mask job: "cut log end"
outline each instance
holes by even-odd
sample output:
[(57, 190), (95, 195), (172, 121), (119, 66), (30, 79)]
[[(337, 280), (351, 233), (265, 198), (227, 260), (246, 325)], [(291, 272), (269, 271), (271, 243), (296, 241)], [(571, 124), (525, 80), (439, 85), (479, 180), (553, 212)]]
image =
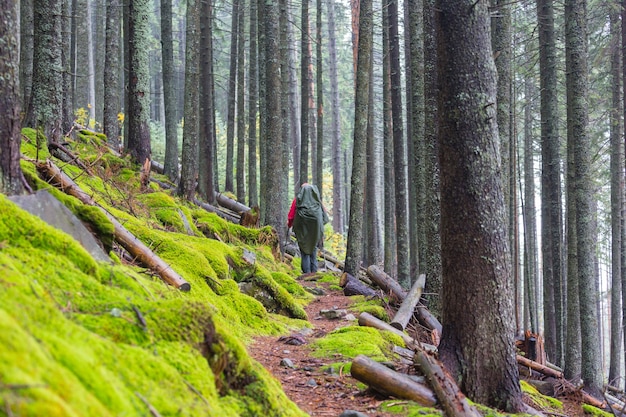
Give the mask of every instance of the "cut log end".
[(189, 292), (191, 288), (190, 284), (186, 282), (182, 284), (178, 287), (178, 289), (183, 292)]

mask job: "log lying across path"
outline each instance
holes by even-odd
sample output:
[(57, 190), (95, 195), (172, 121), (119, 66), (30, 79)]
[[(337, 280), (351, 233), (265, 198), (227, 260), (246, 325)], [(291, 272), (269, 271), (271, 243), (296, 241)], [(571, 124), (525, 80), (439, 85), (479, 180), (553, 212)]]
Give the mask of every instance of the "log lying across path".
[(45, 162), (38, 162), (36, 165), (37, 169), (48, 182), (60, 189), (66, 193), (75, 197), (83, 203), (87, 205), (99, 207), (100, 209), (114, 225), (114, 238), (119, 244), (141, 263), (159, 275), (163, 281), (182, 291), (189, 291), (191, 287), (189, 283), (185, 280), (157, 255), (118, 222), (116, 218), (101, 207), (70, 178), (53, 163), (50, 161)]
[[(407, 296), (406, 291), (400, 286), (398, 282), (388, 275), (379, 267), (375, 265), (373, 265), (367, 268), (367, 273), (371, 280), (384, 291), (391, 294), (398, 302), (402, 302)], [(442, 324), (425, 308), (418, 308), (416, 310), (419, 320), (423, 324), (429, 329), (435, 331), (440, 335), (442, 331)]]
[(412, 400), (417, 402), (427, 407), (433, 407), (437, 402), (434, 392), (427, 387), (411, 379), (408, 375), (397, 372), (363, 355), (358, 355), (353, 359), (351, 367), (351, 375), (356, 379), (367, 384), (371, 387), (380, 392), (398, 398)]

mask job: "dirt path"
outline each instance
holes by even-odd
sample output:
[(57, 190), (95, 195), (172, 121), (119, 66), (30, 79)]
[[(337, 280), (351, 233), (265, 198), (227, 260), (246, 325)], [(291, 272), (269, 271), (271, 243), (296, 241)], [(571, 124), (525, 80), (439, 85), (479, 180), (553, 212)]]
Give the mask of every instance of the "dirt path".
[[(330, 332), (337, 328), (351, 324), (343, 319), (327, 319), (319, 315), (320, 310), (339, 309), (348, 309), (352, 299), (343, 295), (342, 291), (330, 290), (327, 285), (319, 283), (315, 285), (325, 287), (325, 295), (319, 296), (305, 308), (314, 330), (303, 334), (291, 334), (292, 338), (266, 337), (257, 339), (248, 349), (250, 354), (276, 377), (281, 383), (286, 394), (303, 410), (313, 416), (339, 416), (344, 410), (356, 410), (371, 416), (386, 417), (397, 416), (397, 414), (385, 413), (377, 409), (384, 399), (369, 392), (364, 392), (356, 386), (357, 381), (342, 369), (335, 369), (331, 372), (324, 370), (327, 365), (341, 361), (337, 358), (316, 358), (310, 355), (309, 342)], [(285, 359), (292, 360), (293, 368), (280, 364)], [(304, 342), (304, 344), (288, 344)]]
[[(248, 347), (249, 354), (265, 367), (281, 382), (283, 389), (290, 399), (311, 416), (318, 417), (336, 417), (346, 410), (359, 411), (373, 417), (395, 417), (399, 415), (381, 411), (380, 406), (383, 401), (390, 398), (377, 395), (370, 390), (363, 391), (357, 387), (357, 381), (341, 369), (336, 369), (331, 372), (325, 371), (327, 366), (341, 361), (341, 358), (316, 358), (311, 355), (309, 343), (315, 339), (321, 337), (337, 328), (350, 325), (349, 321), (324, 318), (319, 314), (321, 310), (346, 309), (350, 312), (351, 298), (344, 296), (342, 292), (329, 289), (327, 284), (301, 282), (305, 286), (324, 286), (325, 295), (319, 296), (305, 308), (313, 328), (311, 332), (295, 333), (287, 337), (261, 337)], [(558, 398), (565, 404), (561, 415), (571, 417), (584, 417), (579, 398)], [(291, 360), (293, 368), (280, 363), (286, 359)]]

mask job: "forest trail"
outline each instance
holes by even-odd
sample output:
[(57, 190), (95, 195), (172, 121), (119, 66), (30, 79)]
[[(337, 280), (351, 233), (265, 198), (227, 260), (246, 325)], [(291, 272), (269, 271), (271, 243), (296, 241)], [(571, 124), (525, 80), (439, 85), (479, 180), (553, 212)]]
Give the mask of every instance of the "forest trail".
[[(363, 390), (356, 384), (360, 383), (341, 367), (331, 367), (331, 365), (352, 360), (339, 354), (335, 357), (315, 357), (309, 344), (339, 328), (351, 325), (351, 321), (343, 319), (329, 319), (319, 314), (323, 310), (344, 309), (354, 316), (358, 316), (357, 312), (349, 310), (353, 300), (327, 283), (306, 281), (299, 277), (301, 286), (323, 288), (325, 293), (318, 296), (305, 307), (312, 328), (308, 331), (294, 332), (288, 336), (273, 336), (257, 338), (248, 348), (249, 354), (269, 371), (280, 382), (285, 393), (301, 409), (313, 417), (337, 417), (347, 410), (352, 410), (374, 417), (398, 417), (399, 414), (383, 410), (381, 404), (391, 398), (379, 394), (371, 389)], [(558, 397), (563, 403), (563, 409), (557, 414), (547, 414), (571, 417), (584, 417), (589, 416), (582, 410), (582, 402), (579, 397)], [(410, 371), (406, 364), (397, 363), (396, 366), (406, 372)], [(406, 403), (406, 400), (398, 399), (395, 404)], [(288, 367), (285, 362), (293, 365)]]
[[(350, 310), (351, 298), (343, 295), (342, 291), (331, 289), (327, 283), (310, 283), (299, 281), (304, 287), (313, 285), (324, 288), (324, 295), (319, 295), (305, 307), (312, 329), (285, 337), (274, 336), (258, 338), (248, 348), (249, 354), (269, 371), (281, 382), (283, 389), (290, 399), (311, 416), (339, 416), (344, 410), (352, 410), (367, 414), (368, 416), (385, 417), (398, 416), (398, 414), (381, 411), (380, 404), (389, 398), (380, 396), (370, 390), (363, 391), (357, 387), (357, 380), (343, 369), (327, 368), (332, 364), (351, 360), (342, 356), (331, 358), (318, 358), (313, 356), (309, 344), (317, 338), (321, 337), (338, 328), (352, 324), (348, 319), (329, 319), (320, 315), (321, 310), (345, 309), (356, 317), (358, 313)], [(286, 358), (293, 363), (293, 368), (283, 365)]]

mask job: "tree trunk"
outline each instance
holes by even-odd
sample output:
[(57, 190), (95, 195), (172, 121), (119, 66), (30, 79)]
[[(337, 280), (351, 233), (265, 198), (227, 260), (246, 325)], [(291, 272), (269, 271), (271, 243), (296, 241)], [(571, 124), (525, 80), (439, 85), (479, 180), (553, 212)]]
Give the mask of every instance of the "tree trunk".
[(177, 181), (179, 170), (177, 122), (176, 117), (176, 101), (174, 55), (172, 25), (172, 0), (161, 0), (161, 31), (162, 53), (163, 95), (165, 118), (164, 122), (165, 130), (165, 156), (164, 163), (165, 175), (172, 181)]
[(127, 125), (128, 129), (128, 149), (135, 163), (142, 164), (151, 157), (151, 150), (149, 124), (150, 99), (148, 57), (150, 31), (149, 26), (150, 0), (129, 0), (129, 31), (127, 40), (129, 51), (129, 63)]
[(554, 20), (554, 9), (553, 0), (537, 0), (539, 47), (541, 106), (542, 181), (541, 179), (542, 221), (542, 246), (543, 286), (544, 300), (543, 304), (546, 351), (549, 359), (558, 365), (562, 365), (564, 357), (563, 344), (564, 334), (563, 327), (562, 280), (563, 274), (562, 223), (561, 162), (558, 126), (557, 65)]
[(440, 225), (441, 219), (439, 172), (438, 152), (439, 152), (437, 119), (438, 121), (437, 97), (438, 91), (437, 80), (435, 18), (435, 0), (423, 0), (424, 6), (423, 16), (424, 20), (424, 110), (425, 117), (424, 138), (425, 153), (423, 162), (425, 169), (426, 219), (427, 224), (426, 237), (425, 273), (428, 278), (425, 287), (425, 303), (431, 313), (440, 319), (442, 310), (440, 293), (442, 284), (441, 245)]
[[(29, 116), (29, 107), (31, 103), (32, 79), (33, 75), (34, 27), (34, 15), (33, 0), (21, 0), (19, 4), (20, 32), (20, 57), (19, 61), (20, 69), (19, 75), (21, 94), (22, 109), (25, 115)], [(26, 124), (30, 120), (25, 120)]]
[(385, 218), (384, 225), (384, 270), (388, 271), (393, 275), (397, 269), (396, 258), (397, 260), (396, 232), (395, 197), (394, 166), (392, 125), (391, 106), (391, 77), (389, 45), (388, 14), (388, 0), (383, 0), (382, 5), (382, 19), (383, 23), (382, 38), (383, 66), (382, 64), (383, 86), (383, 147), (384, 169), (384, 214)]
[(257, 67), (258, 63), (257, 56), (257, 29), (258, 27), (257, 4), (256, 0), (250, 0), (250, 23), (249, 30), (250, 42), (249, 47), (248, 98), (248, 191), (249, 205), (252, 207), (259, 205), (257, 167), (257, 120), (258, 110), (257, 106), (258, 98), (258, 74)]
[(402, 102), (401, 93), (402, 89), (400, 59), (400, 42), (398, 30), (398, 0), (390, 0), (388, 5), (390, 55), (391, 97), (394, 158), (395, 202), (396, 228), (396, 236), (397, 254), (408, 254), (409, 256), (397, 256), (397, 279), (402, 287), (408, 289), (411, 285), (410, 270), (410, 244), (409, 239), (407, 166), (406, 143), (403, 131), (402, 108)]
[(106, 14), (106, 43), (104, 81), (104, 107), (103, 132), (107, 137), (107, 141), (114, 150), (119, 151), (120, 147), (120, 124), (118, 120), (118, 115), (121, 111), (119, 76), (121, 67), (120, 62), (121, 4), (120, 0), (107, 1)]
[(341, 140), (340, 119), (339, 94), (338, 69), (337, 51), (335, 35), (336, 31), (335, 18), (335, 0), (327, 0), (328, 14), (328, 53), (331, 105), (331, 143), (332, 153), (331, 157), (332, 163), (333, 190), (332, 225), (335, 233), (343, 233), (344, 229), (344, 224), (343, 220), (344, 214), (343, 183), (341, 179), (342, 166), (341, 161)]
[(0, 115), (1, 113), (0, 123), (0, 192), (8, 195), (21, 194), (24, 189), (23, 180), (24, 180), (20, 164), (21, 124), (21, 109), (19, 75), (20, 69), (19, 56), (19, 4), (13, 1), (5, 1), (1, 3), (0, 9), (4, 11), (0, 26), (0, 37), (3, 41), (2, 49), (3, 57), (0, 61)]
[(187, 9), (185, 67), (185, 121), (183, 131), (183, 143), (181, 177), (177, 193), (188, 200), (193, 200), (195, 195), (198, 172), (199, 97), (199, 48), (200, 40), (199, 7), (199, 0), (187, 0)]
[(245, 132), (245, 59), (245, 0), (240, 0), (239, 8), (238, 27), (237, 79), (237, 110), (236, 114), (237, 120), (237, 146), (236, 169), (236, 191), (237, 199), (244, 204), (246, 200), (245, 173), (245, 142), (246, 144)]
[(34, 0), (34, 48), (33, 87), (29, 109), (32, 113), (32, 117), (27, 117), (29, 127), (39, 129), (49, 143), (60, 142), (63, 135), (62, 128), (62, 37), (61, 19), (62, 15), (62, 0)]
[(595, 239), (593, 233), (593, 213), (592, 201), (595, 197), (592, 180), (591, 159), (591, 140), (588, 130), (588, 61), (586, 1), (582, 0), (566, 0), (565, 5), (566, 86), (567, 90), (568, 149), (572, 147), (574, 167), (574, 192), (576, 216), (577, 254), (577, 273), (580, 307), (580, 326), (582, 345), (582, 361), (581, 376), (588, 391), (595, 396), (601, 396), (603, 387), (600, 342), (597, 332), (598, 327), (596, 303), (597, 293), (595, 284), (596, 280), (594, 269)]
[[(441, 76), (439, 133), (441, 177), (443, 288), (443, 329), (439, 350), (441, 360), (461, 383), (460, 389), (474, 401), (514, 412), (524, 409), (514, 349), (514, 312), (512, 303), (513, 289), (510, 280), (510, 264), (505, 206), (502, 189), (496, 113), (496, 72), (490, 45), (490, 18), (487, 4), (464, 0), (437, 3), (438, 15), (437, 35), (438, 55), (438, 72)], [(466, 313), (468, 304), (473, 306), (472, 315)], [(485, 356), (490, 358), (488, 367), (484, 360)], [(500, 335), (495, 339), (488, 335)]]
[(320, 196), (323, 200), (323, 179), (324, 175), (323, 171), (324, 141), (324, 115), (323, 92), (323, 57), (322, 52), (323, 48), (322, 23), (322, 12), (323, 0), (316, 0), (316, 87), (317, 91), (316, 140), (317, 147), (315, 165), (316, 167), (313, 181), (319, 188)]
[(300, 79), (301, 85), (300, 92), (301, 96), (300, 117), (300, 134), (299, 177), (296, 186), (296, 190), (304, 183), (309, 181), (308, 163), (309, 157), (309, 134), (310, 124), (309, 111), (310, 101), (309, 90), (310, 79), (309, 67), (311, 62), (310, 43), (309, 6), (309, 0), (302, 0), (301, 13), (301, 40), (300, 49), (301, 53), (300, 70)]
[(234, 191), (234, 146), (235, 124), (236, 98), (237, 62), (238, 40), (239, 10), (240, 4), (239, 0), (234, 0), (232, 4), (231, 36), (230, 51), (230, 64), (228, 88), (228, 98), (226, 144), (226, 160), (225, 191)]
[(372, 5), (371, 0), (364, 0), (360, 2), (359, 23), (359, 37), (356, 78), (355, 93), (355, 118), (354, 129), (350, 211), (345, 266), (345, 271), (355, 276), (358, 271), (363, 251), (362, 231), (363, 223), (362, 212), (365, 199), (363, 191), (365, 187), (366, 152), (368, 120), (369, 87), (370, 79), (369, 70), (372, 57), (373, 34)]
[[(622, 210), (624, 203), (624, 176), (623, 172), (624, 150), (621, 134), (623, 127), (621, 119), (622, 113), (620, 67), (621, 52), (620, 47), (620, 23), (619, 9), (612, 7), (609, 11), (611, 39), (611, 85), (612, 99), (610, 117), (610, 139), (611, 149), (610, 164), (611, 186), (611, 279), (610, 356), (608, 380), (610, 384), (614, 384), (621, 379), (622, 371), (620, 366), (622, 346), (622, 326), (621, 299), (623, 289), (621, 283), (621, 254), (623, 249), (622, 230), (623, 215)], [(618, 6), (617, 2), (612, 6)]]
[(199, 151), (199, 168), (198, 191), (211, 205), (215, 202), (214, 195), (217, 190), (217, 156), (214, 87), (213, 44), (213, 5), (211, 1), (202, 1), (201, 5), (200, 22), (200, 58), (201, 62), (200, 69), (200, 114), (204, 116), (200, 120)]
[(281, 129), (280, 95), (275, 93), (280, 90), (280, 56), (275, 52), (280, 50), (279, 39), (279, 20), (280, 12), (278, 2), (269, 2), (264, 5), (263, 16), (263, 24), (265, 36), (265, 80), (266, 128), (264, 141), (267, 148), (265, 155), (267, 172), (272, 174), (266, 177), (266, 208), (265, 223), (274, 227), (278, 234), (281, 252), (284, 244), (286, 231), (284, 215), (284, 206), (286, 190), (283, 186), (282, 179), (285, 172), (283, 165), (283, 143), (273, 138), (282, 138)]
[(524, 110), (525, 114), (524, 137), (524, 204), (522, 208), (524, 221), (524, 305), (526, 321), (524, 329), (529, 329), (534, 333), (539, 331), (537, 303), (539, 299), (537, 295), (538, 293), (536, 289), (538, 281), (537, 246), (535, 191), (535, 170), (533, 162), (534, 155), (532, 125), (532, 98), (535, 87), (531, 78), (525, 80), (526, 104)]

